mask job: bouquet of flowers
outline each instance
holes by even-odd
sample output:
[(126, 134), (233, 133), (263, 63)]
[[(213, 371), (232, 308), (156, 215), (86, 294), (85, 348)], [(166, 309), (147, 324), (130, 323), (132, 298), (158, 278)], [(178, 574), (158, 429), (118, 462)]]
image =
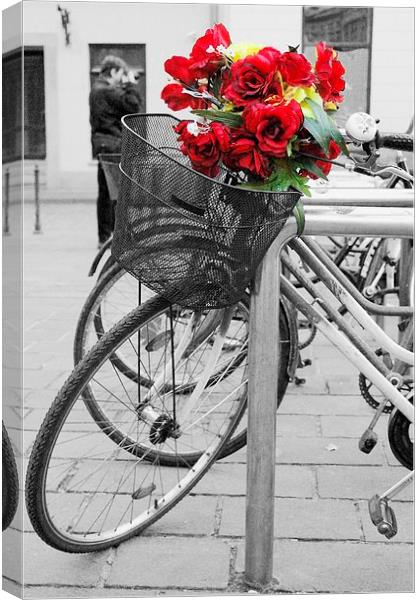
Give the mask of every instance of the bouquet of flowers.
[(347, 153), (344, 141), (332, 117), (343, 99), (345, 70), (334, 49), (321, 42), (316, 45), (316, 61), (313, 66), (297, 48), (291, 47), (284, 53), (274, 48), (245, 43), (232, 43), (229, 32), (223, 24), (216, 24), (195, 42), (189, 57), (173, 56), (164, 63), (165, 71), (174, 79), (162, 89), (161, 96), (171, 110), (191, 109), (196, 118), (192, 120), (182, 120), (175, 128), (183, 155), (188, 156), (194, 169), (210, 177), (218, 175), (221, 165), (234, 172), (241, 185), (261, 190), (280, 191), (294, 189), (309, 196), (308, 179), (326, 179), (332, 165), (328, 160), (336, 159), (341, 152)]

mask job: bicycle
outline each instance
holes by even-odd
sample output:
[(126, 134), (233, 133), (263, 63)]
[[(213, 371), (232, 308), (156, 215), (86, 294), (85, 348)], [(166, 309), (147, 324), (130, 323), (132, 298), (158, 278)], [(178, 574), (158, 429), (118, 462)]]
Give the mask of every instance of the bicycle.
[(3, 531), (10, 526), (17, 511), (19, 496), (19, 485), (16, 461), (12, 445), (6, 429), (4, 423), (2, 422), (2, 506), (2, 529)]
[[(235, 325), (235, 308), (219, 309), (217, 316), (210, 310), (183, 309), (187, 317), (178, 344), (170, 335), (169, 348), (153, 361), (146, 347), (154, 349), (165, 336), (155, 339), (154, 319), (164, 317), (172, 331), (178, 308), (153, 297), (134, 310), (101, 338), (76, 367), (49, 410), (35, 442), (27, 474), (27, 508), (34, 527), (43, 540), (59, 549), (72, 552), (83, 552), (103, 549), (136, 535), (163, 515), (192, 489), (223, 451), (241, 422), (247, 402), (248, 354), (245, 350), (247, 336), (242, 337), (243, 356), (236, 364), (237, 354), (220, 369), (225, 339), (238, 338), (236, 331), (232, 337), (230, 328)], [(395, 451), (410, 465), (412, 449), (406, 424), (411, 422), (413, 414), (412, 405), (387, 378), (394, 375), (367, 344), (351, 330), (327, 299), (321, 301), (327, 308), (328, 319), (310, 304), (303, 300), (291, 283), (282, 278), (285, 296), (341, 349), (377, 385), (396, 407), (389, 440), (403, 436), (404, 445)], [(405, 364), (412, 365), (412, 352), (390, 340), (358, 304), (357, 289), (321, 254), (313, 259), (314, 243), (306, 240), (293, 243), (293, 249), (346, 307), (376, 338), (378, 342)], [(137, 361), (138, 374), (135, 379), (125, 378), (109, 358), (124, 345)], [(90, 417), (89, 403), (100, 407), (102, 412), (95, 424)], [(188, 364), (190, 350), (199, 347), (201, 354), (195, 365)], [(187, 374), (187, 392), (183, 382), (177, 394), (177, 372)], [(337, 339), (333, 322), (338, 324), (348, 337), (346, 342)], [(158, 376), (153, 376), (167, 353), (171, 356)], [(174, 467), (164, 467), (163, 460), (175, 454)], [(153, 384), (149, 387), (141, 385), (141, 370)], [(410, 346), (411, 325), (407, 327), (404, 345)], [(280, 235), (270, 248), (277, 247), (285, 238)], [(305, 288), (310, 294), (313, 288), (311, 280), (305, 282)], [(184, 458), (193, 455), (193, 467)], [(297, 278), (302, 276), (289, 262)], [(327, 276), (322, 269), (322, 264), (327, 264)], [(291, 226), (283, 231), (290, 236)], [(372, 304), (371, 311), (382, 308)], [(332, 283), (329, 268), (335, 279)]]
[[(76, 365), (86, 352), (106, 331), (135, 305), (135, 297), (138, 304), (150, 297), (153, 293), (144, 286), (140, 289), (137, 281), (121, 267), (115, 267), (115, 260), (111, 255), (105, 262), (99, 273), (97, 285), (92, 290), (83, 307), (77, 324), (74, 345), (74, 361)], [(398, 287), (395, 283), (387, 289), (383, 279), (383, 272), (386, 268), (388, 281), (395, 278), (396, 265), (399, 261), (398, 257), (392, 256), (393, 265), (391, 266), (386, 247), (387, 242), (379, 239), (364, 239), (355, 237), (342, 244), (331, 238), (339, 250), (334, 257), (334, 261), (366, 296), (380, 303), (384, 302), (386, 294), (398, 292)], [(316, 328), (301, 317), (296, 318), (290, 305), (283, 307), (288, 319), (290, 335), (293, 343), (298, 337), (298, 347), (293, 353), (289, 362), (288, 374), (290, 379), (299, 384), (306, 381), (296, 376), (296, 369), (311, 363), (309, 359), (302, 361), (299, 351), (309, 346), (316, 334)], [(340, 163), (340, 166), (370, 176), (380, 173), (386, 183), (386, 188), (392, 189), (402, 184), (408, 188), (412, 184), (399, 175), (388, 171), (377, 164), (378, 150), (375, 140), (363, 145), (365, 152), (355, 163)], [(101, 159), (112, 196), (116, 201), (121, 174), (117, 164), (121, 155), (101, 155)], [(359, 379), (361, 394), (373, 408), (377, 408), (377, 401), (369, 391), (370, 383), (361, 375)], [(114, 356), (114, 363), (124, 375), (132, 376), (133, 369), (124, 363), (124, 357)], [(94, 273), (104, 253), (103, 248), (95, 259), (89, 274)], [(406, 161), (401, 157), (396, 163), (400, 171), (407, 171)], [(356, 255), (360, 257), (357, 265), (346, 266), (345, 262)], [(403, 305), (407, 303), (405, 297), (399, 302)], [(393, 270), (390, 276), (388, 270)], [(101, 282), (102, 277), (106, 278)]]

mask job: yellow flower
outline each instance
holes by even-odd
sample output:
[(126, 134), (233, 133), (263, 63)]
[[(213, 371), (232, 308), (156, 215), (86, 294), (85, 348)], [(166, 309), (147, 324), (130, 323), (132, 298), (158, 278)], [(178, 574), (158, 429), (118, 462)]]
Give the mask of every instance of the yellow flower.
[(337, 110), (337, 106), (334, 102), (328, 101), (330, 102), (325, 102), (324, 106), (325, 110), (330, 111), (332, 111)]
[(225, 112), (229, 112), (233, 110), (235, 108), (235, 104), (232, 102), (224, 100), (223, 105), (223, 109)]
[(309, 99), (315, 102), (321, 106), (324, 104), (321, 97), (316, 91), (313, 87), (298, 87), (288, 86), (284, 93), (284, 99), (288, 102), (294, 100), (300, 104), (303, 113), (306, 118), (314, 118), (314, 114), (307, 101)]
[(310, 87), (311, 88), (305, 88), (306, 92), (306, 96), (304, 100), (301, 104), (302, 111), (305, 118), (316, 118), (310, 106), (306, 100), (309, 99), (318, 104), (322, 107), (323, 101), (320, 95), (316, 92), (314, 88)]
[(240, 42), (232, 44), (226, 49), (225, 54), (235, 62), (250, 55), (254, 55), (258, 53), (263, 47), (263, 46), (251, 43)]
[(299, 104), (303, 102), (307, 96), (307, 93), (306, 88), (288, 86), (288, 87), (284, 93), (284, 97), (286, 101), (294, 100), (298, 102)]

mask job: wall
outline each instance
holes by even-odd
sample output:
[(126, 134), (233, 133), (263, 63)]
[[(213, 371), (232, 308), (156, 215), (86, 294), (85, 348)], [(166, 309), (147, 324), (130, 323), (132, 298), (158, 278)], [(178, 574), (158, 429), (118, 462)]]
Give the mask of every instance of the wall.
[(414, 114), (414, 8), (382, 8), (376, 7), (374, 11), (373, 26), (373, 38), (371, 92), (371, 114), (381, 120), (380, 126), (383, 130), (401, 132), (406, 130)]
[[(66, 46), (60, 17), (55, 2), (29, 2), (24, 4), (24, 33), (25, 45), (43, 45), (46, 88), (46, 110), (47, 160), (41, 166), (41, 180), (47, 182), (43, 191), (43, 198), (93, 198), (96, 193), (96, 162), (91, 159), (88, 95), (90, 90), (89, 67), (89, 43), (133, 43), (146, 44), (147, 111), (165, 112), (166, 108), (160, 98), (160, 91), (168, 79), (163, 70), (163, 62), (171, 53), (184, 54), (188, 52), (194, 40), (210, 23), (210, 7), (206, 5), (166, 5), (131, 3), (122, 4), (83, 2), (64, 2), (61, 6), (69, 11), (71, 44)], [(27, 164), (29, 184), (34, 165)], [(182, 23), (182, 33), (175, 27), (173, 23)]]

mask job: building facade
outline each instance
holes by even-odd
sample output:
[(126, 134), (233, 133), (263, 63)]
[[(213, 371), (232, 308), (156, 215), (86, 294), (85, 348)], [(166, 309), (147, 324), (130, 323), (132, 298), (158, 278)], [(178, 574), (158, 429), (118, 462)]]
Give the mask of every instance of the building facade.
[[(283, 48), (300, 44), (309, 58), (313, 56), (314, 43), (322, 39), (336, 47), (347, 70), (347, 97), (341, 113), (342, 121), (349, 113), (359, 110), (368, 111), (380, 120), (381, 130), (401, 132), (407, 130), (414, 112), (414, 8), (316, 7), (257, 5), (157, 4), (143, 3), (25, 1), (8, 8), (3, 15), (3, 167), (10, 169), (11, 201), (17, 193), (20, 174), (19, 158), (22, 154), (22, 139), (25, 157), (23, 172), (25, 199), (32, 199), (35, 164), (39, 168), (41, 200), (93, 200), (96, 195), (96, 164), (91, 153), (88, 97), (101, 58), (110, 52), (119, 55), (140, 72), (139, 87), (144, 100), (143, 110), (149, 112), (169, 112), (159, 95), (168, 78), (163, 69), (164, 60), (172, 55), (187, 55), (196, 38), (215, 22), (224, 22), (234, 41), (248, 41)], [(22, 90), (22, 47), (24, 53)]]

